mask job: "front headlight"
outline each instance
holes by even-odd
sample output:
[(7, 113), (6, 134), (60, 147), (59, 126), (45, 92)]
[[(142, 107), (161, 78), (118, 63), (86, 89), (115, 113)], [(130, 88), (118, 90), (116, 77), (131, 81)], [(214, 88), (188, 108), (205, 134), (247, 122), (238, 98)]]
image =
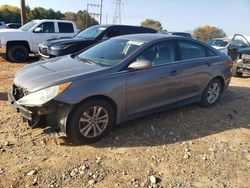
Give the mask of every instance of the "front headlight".
[(66, 83), (58, 85), (43, 89), (27, 95), (17, 101), (17, 104), (31, 107), (38, 106), (40, 106), (44, 104), (52, 99), (61, 93), (67, 88), (68, 88), (71, 83), (69, 82), (70, 83)]
[(61, 45), (53, 46), (52, 45), (51, 50), (63, 50), (73, 45), (71, 44), (67, 45)]

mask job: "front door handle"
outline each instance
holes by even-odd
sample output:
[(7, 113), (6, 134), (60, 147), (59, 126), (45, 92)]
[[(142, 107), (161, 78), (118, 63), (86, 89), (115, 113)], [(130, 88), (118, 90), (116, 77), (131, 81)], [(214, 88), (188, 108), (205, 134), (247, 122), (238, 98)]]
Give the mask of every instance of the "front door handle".
[(207, 63), (207, 65), (209, 68), (212, 64), (213, 63)]
[(178, 72), (175, 70), (174, 70), (170, 72), (170, 76), (175, 76)]

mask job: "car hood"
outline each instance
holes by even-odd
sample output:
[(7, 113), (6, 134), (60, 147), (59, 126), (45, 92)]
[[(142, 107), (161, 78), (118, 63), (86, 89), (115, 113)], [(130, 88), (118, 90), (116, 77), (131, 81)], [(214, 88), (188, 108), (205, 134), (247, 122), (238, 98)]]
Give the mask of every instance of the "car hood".
[[(89, 64), (80, 60), (77, 58), (73, 58), (69, 55), (70, 56), (65, 56), (44, 61), (40, 61), (36, 63), (28, 65), (23, 68), (16, 73), (14, 80), (14, 84), (19, 87), (20, 87), (29, 92), (33, 92), (47, 87), (67, 82), (71, 82), (79, 78), (83, 78), (85, 77), (89, 78), (94, 75), (98, 72), (98, 75), (105, 74), (109, 68), (100, 66), (93, 64)], [(104, 73), (99, 73), (102, 72)]]
[(214, 48), (218, 50), (222, 49), (226, 49), (228, 47), (215, 46), (211, 46)]
[(67, 44), (76, 43), (80, 43), (93, 41), (93, 40), (81, 38), (73, 37), (71, 38), (66, 38), (54, 39), (48, 40), (42, 43), (42, 45), (49, 46), (63, 45)]
[(0, 29), (0, 33), (12, 33), (21, 32), (25, 32), (19, 29), (2, 29), (1, 31)]

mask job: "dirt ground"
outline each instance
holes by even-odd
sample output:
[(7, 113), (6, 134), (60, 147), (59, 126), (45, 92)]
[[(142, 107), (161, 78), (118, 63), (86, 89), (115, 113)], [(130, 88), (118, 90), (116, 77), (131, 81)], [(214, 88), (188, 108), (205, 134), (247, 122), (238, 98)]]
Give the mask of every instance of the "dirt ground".
[(14, 73), (26, 64), (12, 64), (0, 57), (0, 187), (12, 188), (27, 187), (73, 187), (77, 188), (84, 187), (203, 187), (250, 187), (250, 77), (240, 78), (233, 78), (229, 88), (216, 106), (209, 108), (203, 108), (196, 104), (141, 118), (115, 127), (108, 137), (98, 143), (91, 145), (73, 146), (52, 128), (29, 129), (16, 112), (8, 105), (6, 93), (11, 86)]

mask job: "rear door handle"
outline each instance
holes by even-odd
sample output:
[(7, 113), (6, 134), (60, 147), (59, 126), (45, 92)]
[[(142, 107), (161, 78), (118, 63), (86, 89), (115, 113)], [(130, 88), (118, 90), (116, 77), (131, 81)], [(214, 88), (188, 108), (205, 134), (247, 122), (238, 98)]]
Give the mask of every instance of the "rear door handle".
[(207, 65), (209, 68), (212, 64), (213, 63), (207, 63)]
[(170, 76), (175, 76), (178, 72), (175, 70), (174, 70), (170, 72)]

